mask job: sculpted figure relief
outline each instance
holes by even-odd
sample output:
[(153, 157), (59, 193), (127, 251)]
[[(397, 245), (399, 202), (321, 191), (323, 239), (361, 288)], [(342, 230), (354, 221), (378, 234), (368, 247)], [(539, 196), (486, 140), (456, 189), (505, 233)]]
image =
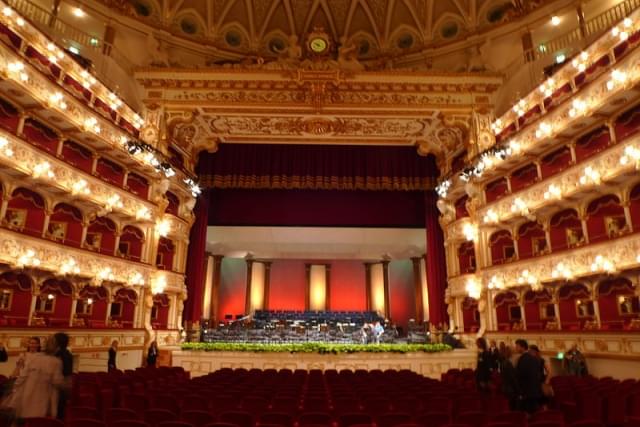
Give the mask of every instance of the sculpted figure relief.
[(364, 69), (364, 66), (359, 61), (357, 57), (357, 46), (352, 42), (348, 44), (346, 37), (342, 37), (340, 40), (340, 46), (338, 50), (338, 65), (340, 69), (352, 71), (360, 71)]
[(147, 36), (147, 40), (146, 44), (150, 57), (149, 66), (167, 67), (171, 66), (169, 59), (168, 51), (165, 45), (154, 37), (153, 33), (149, 33)]

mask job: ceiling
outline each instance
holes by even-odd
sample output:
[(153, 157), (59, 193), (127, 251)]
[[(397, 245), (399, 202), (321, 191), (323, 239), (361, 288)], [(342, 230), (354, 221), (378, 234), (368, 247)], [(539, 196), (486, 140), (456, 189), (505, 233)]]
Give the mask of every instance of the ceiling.
[(290, 35), (296, 35), (301, 41), (316, 28), (322, 28), (330, 37), (334, 48), (348, 43), (356, 49), (359, 59), (364, 60), (384, 56), (397, 56), (421, 50), (429, 46), (455, 40), (481, 30), (516, 18), (538, 7), (545, 0), (252, 0), (100, 0), (106, 5), (178, 36), (195, 39), (224, 51), (259, 55), (263, 57), (276, 56), (293, 42)]
[(348, 228), (312, 227), (227, 227), (209, 226), (207, 232), (207, 252), (233, 258), (242, 258), (250, 254), (256, 258), (281, 259), (346, 259), (379, 260), (385, 257), (392, 259), (407, 259), (424, 255), (426, 239), (425, 229)]

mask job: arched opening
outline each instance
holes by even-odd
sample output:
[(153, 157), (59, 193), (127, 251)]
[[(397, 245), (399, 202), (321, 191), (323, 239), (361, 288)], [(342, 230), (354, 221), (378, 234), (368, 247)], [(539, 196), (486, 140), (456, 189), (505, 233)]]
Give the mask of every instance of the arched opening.
[(48, 152), (53, 155), (56, 155), (57, 150), (60, 138), (56, 132), (46, 125), (30, 117), (25, 120), (23, 128), (23, 135), (25, 139), (33, 145)]
[(543, 179), (556, 174), (568, 168), (572, 163), (571, 150), (565, 146), (548, 154), (541, 159), (541, 173)]
[(102, 157), (98, 159), (96, 167), (96, 175), (103, 180), (112, 184), (119, 187), (123, 187), (124, 182), (125, 172), (123, 167), (108, 159)]
[(118, 255), (130, 260), (141, 261), (144, 239), (144, 233), (139, 228), (128, 225), (123, 228), (120, 238), (118, 248)]
[(632, 228), (634, 232), (640, 231), (640, 182), (633, 187), (630, 193), (630, 197), (629, 198), (630, 202), (629, 206), (632, 223)]
[(5, 217), (5, 223), (10, 228), (32, 236), (40, 237), (42, 236), (46, 214), (45, 213), (45, 202), (42, 196), (35, 192), (22, 187), (14, 190), (9, 201)]
[(478, 331), (480, 327), (480, 314), (478, 310), (478, 302), (474, 298), (467, 297), (463, 300), (462, 304), (464, 331), (464, 332), (468, 332), (473, 333)]
[(597, 288), (599, 313), (600, 315), (601, 329), (606, 330), (619, 330), (623, 329), (630, 324), (632, 320), (640, 318), (640, 298), (635, 294), (633, 285), (629, 280), (623, 277), (604, 280), (599, 283)]
[(528, 187), (539, 181), (537, 166), (533, 163), (525, 166), (513, 172), (510, 178), (511, 188), (512, 192), (518, 191)]
[(128, 173), (127, 179), (126, 188), (131, 192), (139, 197), (144, 199), (148, 199), (149, 188), (149, 184), (147, 180), (143, 177), (134, 173)]
[(613, 195), (606, 195), (592, 201), (587, 208), (587, 225), (589, 242), (593, 243), (615, 238), (626, 233), (628, 229), (626, 222), (624, 209), (621, 205), (617, 196)]
[(576, 210), (572, 209), (566, 209), (553, 215), (550, 221), (550, 240), (552, 252), (558, 251), (579, 246), (585, 243), (585, 238), (583, 232), (582, 223)]
[(32, 279), (27, 274), (20, 272), (12, 272), (11, 271), (0, 274), (0, 326), (6, 326), (11, 327), (28, 325), (30, 308), (32, 297)]
[(168, 325), (168, 320), (170, 301), (168, 295), (163, 293), (164, 294), (157, 294), (153, 296), (153, 305), (151, 313), (151, 324), (153, 329), (167, 329)]
[(506, 230), (500, 230), (492, 234), (489, 240), (489, 244), (491, 252), (491, 257), (492, 265), (497, 265), (516, 260), (516, 255), (514, 243), (511, 233)]
[(108, 301), (108, 290), (103, 286), (98, 286), (86, 285), (79, 291), (79, 297), (76, 304), (75, 318), (73, 324), (78, 327), (103, 328), (107, 326), (106, 324)]
[(90, 174), (92, 172), (93, 162), (93, 154), (91, 150), (71, 140), (65, 140), (62, 147), (61, 158), (66, 161), (66, 162), (83, 171)]
[(587, 322), (593, 322), (595, 319), (595, 306), (588, 289), (584, 284), (578, 283), (567, 283), (560, 287), (558, 295), (559, 302), (560, 316), (562, 328), (568, 330), (581, 330)]
[(487, 184), (485, 188), (485, 194), (486, 202), (490, 203), (499, 199), (503, 197), (508, 194), (508, 188), (507, 179), (504, 177), (493, 181)]
[(179, 213), (180, 201), (178, 197), (178, 196), (171, 192), (167, 191), (166, 193), (166, 197), (168, 202), (165, 212), (171, 214), (177, 217)]
[(0, 127), (7, 130), (12, 133), (16, 133), (20, 119), (19, 110), (10, 103), (4, 99), (0, 98)]
[(577, 139), (575, 147), (576, 159), (579, 162), (592, 156), (605, 149), (610, 144), (610, 134), (608, 126), (602, 126), (582, 136)]
[(116, 238), (116, 226), (113, 221), (105, 217), (99, 217), (90, 222), (88, 227), (85, 242), (84, 244), (85, 248), (104, 254), (110, 255), (114, 254)]
[(506, 291), (497, 294), (494, 299), (494, 306), (496, 311), (496, 315), (498, 330), (501, 331), (522, 330), (522, 313), (516, 293), (510, 291)]
[(73, 286), (68, 281), (51, 278), (44, 281), (40, 287), (40, 294), (37, 299), (31, 326), (69, 327), (71, 316)]
[(518, 232), (518, 238), (517, 242), (519, 259), (527, 259), (536, 256), (542, 255), (548, 252), (545, 232), (544, 231), (542, 225), (536, 222), (530, 221), (519, 227)]
[(527, 330), (532, 330), (557, 329), (557, 314), (555, 311), (555, 306), (552, 302), (552, 297), (551, 293), (547, 288), (539, 291), (529, 290), (524, 294), (524, 306)]
[(466, 207), (466, 204), (468, 200), (468, 196), (464, 194), (464, 196), (458, 199), (455, 203), (456, 219), (458, 219), (469, 216), (469, 214)]
[(175, 252), (175, 245), (171, 240), (167, 238), (161, 237), (158, 242), (158, 248), (156, 260), (156, 265), (159, 269), (166, 270), (173, 270), (173, 260)]
[(460, 274), (467, 274), (472, 273), (476, 271), (476, 262), (475, 251), (473, 242), (464, 242), (459, 246), (457, 251), (458, 253), (459, 268)]
[(109, 316), (110, 320), (110, 326), (115, 327), (132, 328), (134, 322), (135, 308), (137, 301), (137, 293), (132, 289), (121, 288), (114, 295)]
[(51, 214), (46, 235), (48, 238), (62, 243), (69, 246), (80, 247), (82, 242), (81, 242), (83, 230), (82, 219), (82, 214), (79, 209), (65, 203), (58, 203), (54, 208), (53, 213)]

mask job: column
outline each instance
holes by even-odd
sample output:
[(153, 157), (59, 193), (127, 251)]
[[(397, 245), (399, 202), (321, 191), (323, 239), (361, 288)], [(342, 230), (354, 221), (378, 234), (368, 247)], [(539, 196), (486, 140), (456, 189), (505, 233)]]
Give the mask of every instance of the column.
[(265, 274), (266, 272), (265, 263), (251, 260), (247, 260), (247, 277), (248, 281), (247, 286), (247, 303), (245, 307), (245, 314), (251, 313), (256, 311), (264, 309), (265, 285)]
[(218, 300), (219, 290), (221, 282), (221, 265), (223, 257), (222, 255), (213, 255), (213, 261), (214, 265), (213, 272), (211, 292), (210, 313), (210, 319), (216, 324), (211, 326), (217, 325), (218, 315)]
[(270, 282), (270, 272), (271, 262), (264, 262), (265, 273), (264, 274), (264, 281), (263, 304), (263, 309), (268, 311), (269, 307)]
[(421, 265), (422, 257), (415, 257), (411, 259), (413, 266), (413, 276), (414, 288), (416, 311), (416, 322), (421, 323), (424, 318), (424, 309), (422, 291), (422, 278)]
[(0, 221), (5, 218), (6, 212), (7, 210), (10, 197), (10, 195), (7, 195), (2, 201), (2, 202), (0, 206)]
[(367, 312), (372, 310), (371, 301), (371, 263), (364, 263), (365, 271), (365, 292), (366, 304), (366, 308)]
[(590, 239), (589, 238), (588, 228), (587, 226), (586, 217), (583, 213), (579, 213), (583, 234), (584, 242), (586, 244), (588, 244)]
[(41, 237), (45, 238), (47, 237), (48, 227), (50, 222), (50, 218), (53, 212), (45, 207), (45, 215), (43, 227), (41, 234)]
[(627, 233), (632, 231), (633, 224), (630, 209), (630, 201), (628, 200), (624, 200), (623, 199), (622, 204), (624, 210)]
[(203, 297), (202, 306), (202, 319), (211, 319), (211, 295), (213, 283), (213, 274), (214, 262), (213, 257), (208, 251), (205, 255), (205, 261), (206, 265), (205, 270), (205, 280)]
[(77, 306), (78, 299), (78, 295), (72, 294), (72, 303), (70, 316), (69, 321), (69, 326), (71, 327), (75, 326), (73, 324), (75, 317)]
[(389, 317), (388, 298), (388, 279), (385, 278), (386, 269), (383, 262), (370, 264), (369, 277), (370, 286), (369, 305), (370, 310), (375, 311), (387, 318)]
[(425, 193), (425, 209), (426, 243), (427, 251), (425, 260), (426, 264), (429, 302), (429, 318), (430, 322), (435, 324), (448, 323), (448, 318), (445, 301), (445, 292), (447, 285), (447, 278), (446, 263), (444, 251), (444, 236), (438, 220), (439, 216), (439, 212), (436, 205), (438, 197), (434, 190), (430, 190)]
[(33, 291), (33, 288), (32, 291), (32, 298), (30, 306), (28, 321), (28, 325), (31, 326), (32, 321), (35, 311), (37, 300), (39, 298), (39, 294)]
[(528, 31), (523, 34), (521, 39), (522, 41), (522, 48), (524, 56), (525, 62), (531, 62), (535, 60), (535, 53), (534, 49), (532, 36), (530, 31)]
[(105, 27), (105, 33), (104, 31), (103, 42), (102, 53), (105, 55), (110, 56), (115, 38), (115, 28), (108, 22)]
[(523, 330), (527, 331), (527, 325), (525, 309), (524, 298), (525, 293), (523, 290), (518, 300), (519, 305), (521, 312), (521, 319)]
[(389, 286), (389, 271), (388, 273), (389, 260), (382, 261), (383, 273), (384, 295), (385, 319), (390, 319), (390, 309)]
[(245, 308), (244, 312), (246, 313), (250, 312), (251, 304), (252, 289), (251, 283), (252, 285), (252, 279), (253, 259), (249, 258), (246, 258), (247, 270), (246, 276), (245, 299)]
[(579, 24), (579, 27), (582, 39), (584, 39), (587, 37), (586, 30), (586, 24), (584, 14), (581, 3), (579, 3), (576, 8), (576, 12)]
[(51, 28), (53, 28), (55, 24), (58, 15), (60, 3), (61, 3), (61, 0), (54, 0), (52, 5), (51, 14), (49, 18), (48, 25)]
[(321, 311), (327, 309), (329, 296), (328, 291), (328, 266), (324, 264), (307, 264), (306, 267), (307, 274), (306, 299), (305, 307), (309, 310), (317, 310)]

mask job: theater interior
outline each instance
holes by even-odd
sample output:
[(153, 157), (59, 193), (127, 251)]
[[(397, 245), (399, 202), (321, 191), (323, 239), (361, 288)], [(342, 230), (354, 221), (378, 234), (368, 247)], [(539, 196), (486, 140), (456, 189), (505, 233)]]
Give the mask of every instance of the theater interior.
[[(523, 427), (527, 420), (496, 416), (507, 410), (497, 385), (490, 399), (476, 394), (477, 338), (512, 346), (518, 338), (537, 345), (550, 366), (556, 411), (562, 414), (562, 424), (585, 423), (582, 427), (638, 425), (640, 403), (640, 0), (0, 0), (0, 341), (10, 359), (0, 365), (0, 381), (10, 377), (30, 338), (68, 333), (75, 375), (73, 402), (80, 419), (110, 424), (106, 410), (127, 408), (137, 412), (147, 427), (181, 421), (164, 427), (283, 425), (463, 426)], [(590, 370), (587, 378), (569, 377), (565, 357), (577, 345)], [(289, 403), (271, 396), (279, 386), (296, 395), (295, 414), (279, 418)], [(108, 349), (118, 340), (118, 378), (107, 372)], [(144, 368), (152, 341), (158, 343), (158, 370)], [(370, 388), (390, 390), (388, 396), (369, 396)], [(325, 413), (331, 418), (300, 417), (300, 413)], [(230, 408), (252, 415), (220, 416)], [(342, 419), (343, 411), (367, 416)]]

